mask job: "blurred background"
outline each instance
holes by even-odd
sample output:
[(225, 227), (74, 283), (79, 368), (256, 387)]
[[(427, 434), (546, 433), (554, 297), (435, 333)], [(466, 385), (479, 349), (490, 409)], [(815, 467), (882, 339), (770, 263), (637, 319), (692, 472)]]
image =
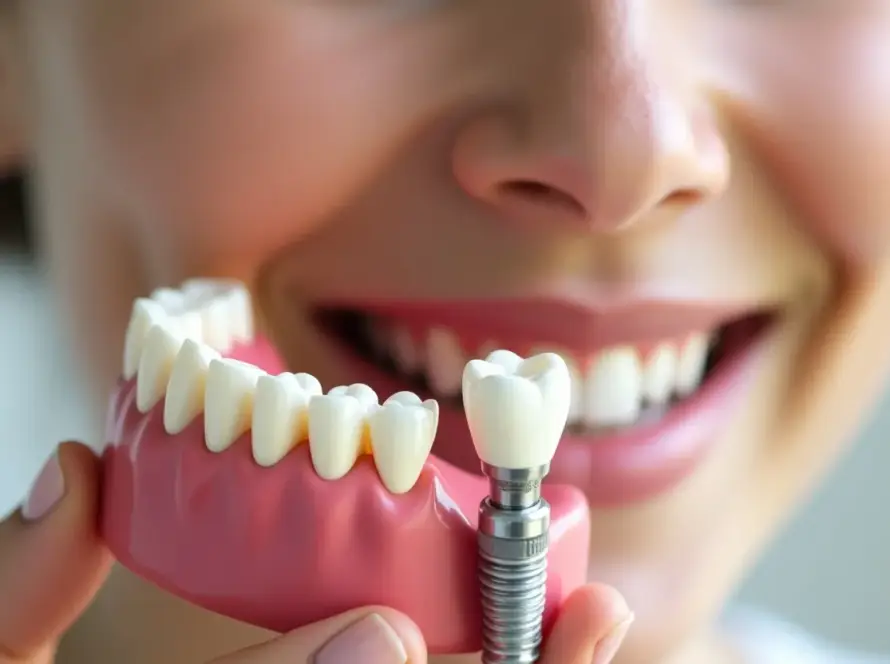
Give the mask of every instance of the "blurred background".
[[(890, 486), (884, 473), (890, 471), (890, 398), (886, 398), (873, 421), (866, 425), (854, 450), (773, 547), (741, 590), (739, 600), (760, 605), (831, 639), (860, 648), (890, 652), (890, 632), (886, 629), (890, 606)], [(64, 335), (54, 316), (48, 290), (30, 256), (31, 239), (21, 198), (20, 182), (0, 181), (0, 346), (2, 353), (0, 385), (0, 518), (14, 509), (54, 445), (63, 439), (95, 437)]]

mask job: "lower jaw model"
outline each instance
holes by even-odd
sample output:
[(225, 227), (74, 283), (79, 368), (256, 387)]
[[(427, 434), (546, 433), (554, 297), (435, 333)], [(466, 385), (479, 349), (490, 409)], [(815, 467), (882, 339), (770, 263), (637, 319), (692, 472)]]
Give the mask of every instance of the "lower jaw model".
[[(490, 479), (466, 472), (430, 455), (439, 415), (437, 403), (404, 391), (382, 400), (366, 385), (337, 386), (325, 392), (313, 375), (289, 373), (270, 343), (254, 332), (250, 296), (240, 283), (198, 279), (135, 302), (126, 340), (123, 374), (113, 394), (108, 417), (102, 528), (111, 550), (124, 566), (168, 591), (203, 608), (280, 633), (366, 605), (385, 605), (404, 612), (420, 626), (431, 654), (474, 653), (483, 648), (483, 620), (478, 577), (477, 532), (480, 502), (489, 494)], [(589, 536), (586, 499), (572, 487), (547, 485), (542, 494), (551, 508), (544, 616), (545, 629), (563, 598), (585, 582)], [(494, 418), (510, 415), (476, 408), (477, 430), (504, 430)]]

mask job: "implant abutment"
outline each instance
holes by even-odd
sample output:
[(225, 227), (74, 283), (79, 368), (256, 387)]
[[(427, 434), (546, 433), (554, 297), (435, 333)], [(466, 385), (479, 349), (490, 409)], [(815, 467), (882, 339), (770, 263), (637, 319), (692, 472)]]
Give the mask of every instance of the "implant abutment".
[(549, 464), (532, 468), (516, 469), (509, 469), (492, 466), (483, 462), (482, 471), (489, 479), (489, 499), (493, 505), (505, 510), (524, 509), (534, 506), (541, 498), (541, 489), (542, 481), (549, 471)]

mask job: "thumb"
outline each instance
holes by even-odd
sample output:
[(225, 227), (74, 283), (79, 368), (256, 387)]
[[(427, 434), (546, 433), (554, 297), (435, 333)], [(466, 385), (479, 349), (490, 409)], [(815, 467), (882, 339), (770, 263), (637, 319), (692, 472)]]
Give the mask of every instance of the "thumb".
[(111, 559), (98, 534), (98, 517), (99, 461), (90, 449), (78, 444), (69, 443), (61, 446), (45, 465), (19, 512), (0, 523), (0, 664), (28, 661), (51, 650), (55, 641), (69, 626), (89, 602), (107, 573)]
[(271, 641), (216, 660), (211, 664), (279, 664), (284, 661), (296, 664), (408, 664), (427, 664), (426, 648), (419, 628), (408, 618), (393, 609), (372, 607), (355, 610), (302, 628)]
[(598, 584), (590, 584), (575, 591), (563, 605), (552, 630), (546, 642), (542, 664), (609, 664), (615, 656), (634, 618), (623, 597), (613, 588)]

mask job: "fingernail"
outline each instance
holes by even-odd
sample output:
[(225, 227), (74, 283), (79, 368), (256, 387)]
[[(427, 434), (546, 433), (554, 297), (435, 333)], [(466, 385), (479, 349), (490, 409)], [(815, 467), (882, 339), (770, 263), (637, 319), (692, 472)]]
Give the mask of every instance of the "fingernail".
[(372, 614), (355, 623), (329, 641), (316, 655), (314, 664), (348, 664), (356, 662), (371, 664), (407, 664), (407, 652), (395, 630), (379, 614)]
[(60, 501), (64, 494), (64, 478), (56, 451), (52, 456), (48, 459), (31, 488), (22, 506), (22, 517), (27, 521), (35, 521), (44, 517)]
[(632, 614), (616, 625), (596, 646), (592, 664), (610, 664), (619, 650), (624, 640), (627, 633), (635, 618), (634, 614)]

